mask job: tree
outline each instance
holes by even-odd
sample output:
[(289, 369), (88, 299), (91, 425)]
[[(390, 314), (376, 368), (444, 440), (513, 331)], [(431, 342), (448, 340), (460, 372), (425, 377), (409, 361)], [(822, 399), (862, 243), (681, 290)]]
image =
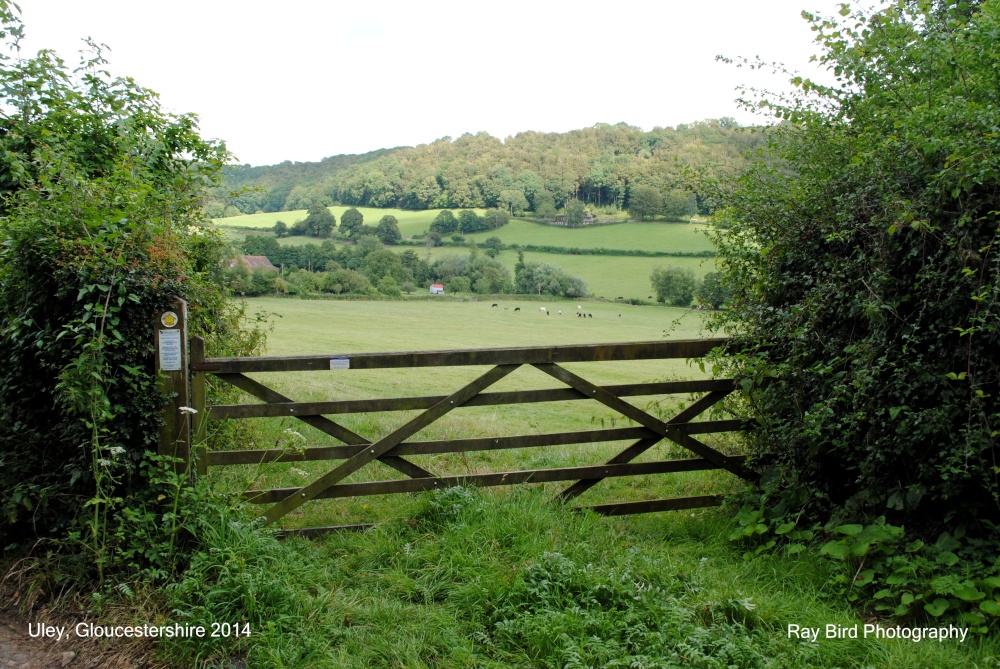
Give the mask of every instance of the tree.
[(567, 217), (567, 223), (568, 227), (579, 227), (583, 221), (585, 213), (585, 208), (583, 203), (575, 199), (566, 203), (565, 209), (565, 213)]
[(651, 274), (651, 283), (658, 302), (665, 302), (673, 306), (684, 307), (689, 306), (694, 296), (696, 282), (695, 275), (691, 270), (673, 267), (656, 267)]
[(542, 189), (536, 196), (534, 202), (534, 210), (536, 215), (542, 218), (554, 218), (557, 213), (553, 196), (548, 190)]
[(381, 240), (383, 244), (390, 245), (396, 244), (403, 239), (399, 228), (397, 219), (391, 215), (384, 215), (375, 229), (375, 235)]
[(445, 209), (438, 213), (430, 227), (430, 232), (436, 232), (440, 235), (445, 235), (458, 231), (458, 221), (451, 210)]
[(694, 194), (683, 190), (674, 189), (668, 192), (663, 198), (662, 213), (667, 220), (678, 221), (697, 213), (697, 199)]
[(500, 192), (497, 203), (498, 208), (506, 210), (511, 215), (517, 215), (522, 213), (529, 208), (529, 204), (522, 191), (514, 189), (508, 189)]
[(362, 227), (364, 219), (363, 214), (353, 207), (345, 211), (341, 218), (340, 228), (341, 234), (347, 237), (354, 237), (358, 235)]
[(280, 248), (280, 246), (276, 238), (269, 235), (256, 234), (254, 235), (247, 235), (244, 240), (242, 247), (243, 252), (249, 255), (262, 255), (270, 258), (276, 256)]
[(540, 295), (544, 293), (555, 296), (573, 298), (586, 296), (586, 285), (582, 279), (568, 274), (560, 267), (546, 263), (524, 262), (519, 255), (519, 261), (515, 267), (515, 290), (519, 293)]
[(482, 223), (485, 229), (497, 229), (505, 225), (509, 222), (510, 218), (506, 211), (499, 209), (491, 209), (486, 212), (482, 218)]
[(494, 236), (486, 239), (482, 244), (482, 246), (485, 250), (486, 255), (493, 259), (503, 250), (503, 242), (498, 237)]
[(277, 238), (282, 238), (288, 236), (288, 227), (283, 221), (277, 220), (273, 228), (274, 233)]
[(329, 237), (336, 226), (336, 219), (329, 209), (319, 204), (314, 204), (308, 209), (307, 216), (304, 222), (307, 235), (318, 237)]
[(732, 296), (732, 290), (723, 281), (722, 275), (718, 272), (710, 272), (705, 275), (695, 291), (694, 296), (699, 303), (705, 305), (717, 310), (721, 308)]
[(458, 216), (459, 232), (466, 234), (481, 231), (487, 229), (483, 220), (473, 209), (463, 209)]
[(630, 191), (628, 211), (630, 215), (634, 218), (642, 220), (658, 215), (663, 207), (663, 199), (658, 189), (647, 185), (639, 185)]
[(842, 20), (810, 18), (823, 51), (819, 61), (839, 77), (831, 86), (796, 77), (797, 95), (787, 101), (765, 99), (759, 107), (784, 121), (769, 133), (775, 159), (752, 165), (727, 188), (713, 194), (729, 204), (717, 217), (732, 227), (717, 236), (721, 265), (735, 294), (718, 323), (736, 338), (731, 369), (749, 385), (767, 377), (771, 385), (758, 384), (745, 408), (767, 428), (748, 437), (759, 471), (768, 473), (768, 502), (812, 522), (865, 523), (879, 517), (934, 538), (958, 522), (967, 532), (989, 535), (1000, 520), (997, 441), (1000, 424), (1000, 254), (996, 242), (1000, 192), (1000, 154), (996, 141), (1000, 118), (1000, 57), (997, 50), (1000, 4), (919, 3), (900, 2), (871, 15), (856, 13)]

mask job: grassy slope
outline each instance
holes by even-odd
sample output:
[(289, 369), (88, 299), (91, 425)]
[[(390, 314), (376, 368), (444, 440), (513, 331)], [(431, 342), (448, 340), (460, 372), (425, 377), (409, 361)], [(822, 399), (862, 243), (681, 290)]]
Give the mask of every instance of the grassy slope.
[[(528, 490), (495, 489), (474, 494), (416, 495), (312, 503), (290, 523), (321, 524), (379, 520), (379, 527), (365, 534), (341, 533), (311, 542), (296, 540), (272, 549), (268, 560), (248, 559), (245, 573), (231, 570), (229, 555), (257, 554), (239, 546), (239, 526), (220, 525), (219, 567), (202, 564), (172, 607), (195, 612), (200, 591), (226, 593), (230, 599), (249, 598), (262, 622), (259, 632), (237, 649), (219, 642), (173, 642), (170, 657), (184, 664), (200, 651), (203, 658), (240, 654), (256, 666), (365, 667), (524, 667), (607, 666), (613, 659), (634, 662), (622, 666), (775, 667), (986, 667), (1000, 650), (995, 642), (923, 642), (832, 639), (813, 644), (787, 638), (787, 624), (855, 626), (866, 622), (825, 591), (826, 567), (809, 558), (744, 555), (742, 548), (728, 541), (730, 509), (669, 513), (614, 519), (568, 513), (547, 503), (559, 487), (553, 484)], [(270, 343), (272, 354), (318, 353), (657, 339), (672, 319), (681, 318), (673, 337), (701, 336), (700, 318), (687, 310), (633, 306), (618, 320), (616, 304), (589, 304), (594, 319), (570, 317), (574, 303), (548, 303), (564, 316), (495, 310), (486, 302), (332, 302), (260, 299), (250, 301), (252, 308), (280, 313)], [(324, 372), (283, 375), (269, 382), (296, 399), (426, 394), (446, 391), (477, 373), (463, 368), (398, 372)], [(585, 402), (540, 405), (526, 417), (506, 409), (477, 411), (416, 437), (528, 433), (589, 426), (608, 415)], [(622, 444), (589, 448), (533, 449), (456, 457), (413, 458), (436, 472), (494, 471), (600, 461)], [(690, 494), (703, 487), (726, 490), (731, 477), (694, 475), (649, 477), (613, 487), (606, 481), (579, 500), (583, 502)], [(688, 377), (699, 373), (683, 363), (573, 365), (578, 372), (602, 382)], [(301, 484), (333, 466), (329, 462), (268, 465), (274, 472), (257, 479), (256, 468), (211, 474), (217, 485)], [(310, 446), (330, 442), (297, 422), (275, 421), (258, 432), (262, 446), (288, 438), (285, 429), (301, 431)], [(337, 419), (370, 438), (387, 433), (404, 419), (401, 415)], [(503, 387), (554, 386), (530, 374)], [(399, 476), (376, 470), (353, 479)], [(558, 418), (569, 408), (576, 418)]]
[(558, 246), (568, 248), (584, 248), (659, 251), (694, 253), (714, 250), (704, 233), (705, 227), (700, 225), (677, 223), (624, 223), (573, 229), (557, 226), (546, 225), (524, 220), (516, 219), (497, 230), (466, 235), (467, 239), (473, 239), (480, 243), (490, 237), (496, 236), (506, 244)]

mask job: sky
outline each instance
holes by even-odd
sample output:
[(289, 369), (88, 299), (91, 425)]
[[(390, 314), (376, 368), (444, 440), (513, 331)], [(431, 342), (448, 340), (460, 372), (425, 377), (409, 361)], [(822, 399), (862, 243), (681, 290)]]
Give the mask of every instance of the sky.
[(823, 78), (808, 57), (819, 52), (801, 10), (833, 16), (841, 4), (832, 0), (719, 0), (693, 3), (676, 0), (516, 0), (479, 2), (370, 0), (363, 2), (304, 0), (265, 2), (257, 0), (20, 0), (27, 35), (22, 50), (53, 49), (69, 63), (75, 63), (86, 36), (109, 47), (107, 69), (159, 93), (162, 106), (173, 113), (197, 113), (202, 136), (224, 140), (238, 163), (265, 165), (286, 161), (316, 161), (328, 156), (431, 143), (436, 139), (483, 131), (502, 139), (523, 131), (564, 132), (601, 123), (626, 123), (647, 130), (712, 118), (732, 117), (744, 125), (770, 122), (738, 106), (738, 85), (787, 91), (789, 76), (717, 62), (716, 55), (779, 62), (798, 73)]

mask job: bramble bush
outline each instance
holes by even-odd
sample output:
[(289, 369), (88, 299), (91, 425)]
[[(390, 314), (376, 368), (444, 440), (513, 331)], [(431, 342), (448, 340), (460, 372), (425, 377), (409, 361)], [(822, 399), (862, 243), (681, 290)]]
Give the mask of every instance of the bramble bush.
[(214, 353), (248, 352), (260, 344), (260, 330), (240, 330), (242, 310), (228, 303), (217, 274), (226, 251), (221, 239), (203, 226), (202, 199), (205, 187), (215, 183), (228, 154), (222, 144), (199, 137), (194, 116), (174, 116), (161, 110), (155, 93), (104, 72), (101, 51), (97, 46), (74, 71), (49, 50), (28, 58), (18, 50), (24, 28), (10, 3), (0, 0), (0, 33), (5, 53), (0, 54), (0, 93), (5, 113), (0, 120), (0, 342), (4, 355), (0, 382), (0, 542), (7, 550), (34, 548), (36, 554), (76, 555), (75, 574), (103, 576), (108, 568), (171, 570), (170, 557), (126, 542), (154, 541), (147, 531), (158, 532), (167, 552), (178, 545), (177, 485), (164, 479), (166, 468), (154, 455), (164, 397), (155, 389), (151, 313), (179, 296), (189, 301), (191, 333), (205, 335)]

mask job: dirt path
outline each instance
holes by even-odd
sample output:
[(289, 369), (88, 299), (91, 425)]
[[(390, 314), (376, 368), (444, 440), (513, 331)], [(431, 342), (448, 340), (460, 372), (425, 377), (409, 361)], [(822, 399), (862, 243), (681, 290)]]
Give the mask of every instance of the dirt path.
[[(0, 669), (47, 669), (51, 668), (88, 669), (147, 666), (146, 659), (150, 647), (141, 648), (133, 644), (115, 644), (116, 648), (111, 648), (97, 640), (81, 639), (73, 635), (62, 641), (32, 637), (28, 630), (29, 622), (33, 624), (39, 621), (25, 619), (0, 610)], [(50, 624), (69, 627), (73, 622), (50, 620)]]

